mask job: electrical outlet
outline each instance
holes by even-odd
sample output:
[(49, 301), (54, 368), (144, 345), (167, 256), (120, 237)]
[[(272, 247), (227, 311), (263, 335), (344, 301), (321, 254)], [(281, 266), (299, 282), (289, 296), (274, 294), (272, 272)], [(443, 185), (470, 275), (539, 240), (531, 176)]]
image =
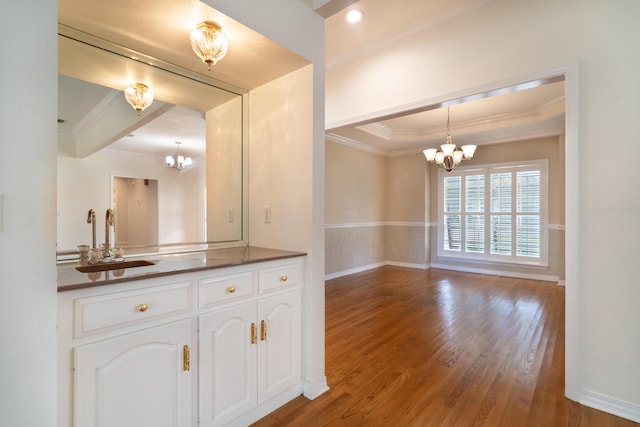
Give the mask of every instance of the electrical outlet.
[(228, 210), (228, 222), (234, 222), (234, 216), (235, 216), (234, 212), (234, 208), (233, 207), (229, 207)]
[(264, 209), (264, 223), (271, 223), (271, 207), (269, 206), (265, 206)]

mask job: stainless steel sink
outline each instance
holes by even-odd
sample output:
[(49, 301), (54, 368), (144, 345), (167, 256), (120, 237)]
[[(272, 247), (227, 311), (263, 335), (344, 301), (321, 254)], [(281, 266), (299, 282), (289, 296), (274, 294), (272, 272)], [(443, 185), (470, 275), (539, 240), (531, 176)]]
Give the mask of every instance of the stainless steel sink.
[(77, 266), (76, 270), (82, 273), (91, 273), (114, 270), (155, 265), (155, 263), (150, 261), (144, 260), (128, 260), (130, 261), (112, 262), (104, 262), (93, 264)]

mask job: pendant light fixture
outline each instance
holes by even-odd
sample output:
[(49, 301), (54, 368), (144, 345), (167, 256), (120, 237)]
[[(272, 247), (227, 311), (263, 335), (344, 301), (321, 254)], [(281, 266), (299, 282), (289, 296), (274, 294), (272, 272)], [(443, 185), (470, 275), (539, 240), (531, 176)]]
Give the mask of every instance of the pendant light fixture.
[(476, 145), (465, 145), (459, 148), (452, 142), (452, 137), (450, 134), (450, 107), (447, 107), (447, 134), (445, 143), (441, 145), (441, 152), (434, 148), (426, 149), (423, 152), (426, 160), (430, 162), (434, 162), (449, 172), (453, 170), (462, 160), (467, 160), (472, 158), (476, 149)]
[(209, 72), (211, 70), (211, 66), (214, 65), (226, 55), (228, 48), (228, 41), (219, 24), (213, 21), (205, 21), (198, 24), (196, 28), (191, 33), (190, 37), (192, 50), (201, 58), (203, 62), (207, 64)]
[(129, 86), (124, 90), (124, 94), (125, 98), (130, 105), (135, 109), (138, 115), (153, 103), (154, 96), (152, 92), (148, 86), (142, 83), (134, 83)]
[(186, 157), (180, 154), (179, 148), (182, 142), (176, 141), (177, 149), (175, 157), (170, 155), (166, 156), (165, 161), (166, 165), (172, 168), (179, 170), (190, 168), (192, 166), (193, 162), (191, 157)]

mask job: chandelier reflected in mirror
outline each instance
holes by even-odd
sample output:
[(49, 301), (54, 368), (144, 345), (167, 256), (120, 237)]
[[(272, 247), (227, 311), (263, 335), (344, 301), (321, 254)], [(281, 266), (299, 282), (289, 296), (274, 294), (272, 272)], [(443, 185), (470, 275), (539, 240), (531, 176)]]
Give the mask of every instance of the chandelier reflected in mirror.
[(146, 84), (140, 83), (135, 83), (128, 86), (124, 91), (124, 95), (126, 100), (136, 111), (138, 115), (148, 107), (151, 105), (154, 99), (154, 94)]
[(462, 160), (467, 160), (472, 158), (476, 149), (476, 145), (465, 145), (459, 148), (452, 142), (452, 137), (450, 133), (450, 107), (447, 107), (447, 134), (445, 143), (440, 146), (440, 150), (435, 148), (427, 149), (423, 151), (425, 157), (427, 161), (435, 163), (449, 172), (461, 163)]
[(190, 168), (192, 166), (193, 162), (191, 157), (186, 157), (180, 154), (180, 148), (181, 142), (176, 141), (177, 149), (175, 156), (168, 155), (165, 159), (165, 164), (170, 167), (179, 170)]

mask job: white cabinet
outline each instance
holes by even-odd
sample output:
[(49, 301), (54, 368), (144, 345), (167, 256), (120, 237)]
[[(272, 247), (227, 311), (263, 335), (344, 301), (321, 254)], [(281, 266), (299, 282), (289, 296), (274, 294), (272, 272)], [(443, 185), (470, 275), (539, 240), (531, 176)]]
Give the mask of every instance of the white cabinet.
[(301, 294), (299, 290), (295, 290), (200, 315), (200, 368), (202, 380), (200, 384), (200, 408), (202, 425), (210, 427), (223, 425), (263, 403), (301, 383), (301, 345), (300, 340)]
[(304, 258), (299, 257), (177, 274), (155, 278), (60, 292), (58, 300), (59, 328), (59, 393), (58, 427), (127, 427), (132, 426), (174, 427), (248, 425), (302, 393), (301, 354), (301, 312), (304, 269)]
[(74, 426), (133, 427), (147, 426), (162, 427), (191, 426), (192, 378), (190, 370), (190, 350), (193, 345), (190, 340), (192, 327), (190, 318), (105, 340), (79, 346), (74, 349), (75, 380), (74, 385)]

